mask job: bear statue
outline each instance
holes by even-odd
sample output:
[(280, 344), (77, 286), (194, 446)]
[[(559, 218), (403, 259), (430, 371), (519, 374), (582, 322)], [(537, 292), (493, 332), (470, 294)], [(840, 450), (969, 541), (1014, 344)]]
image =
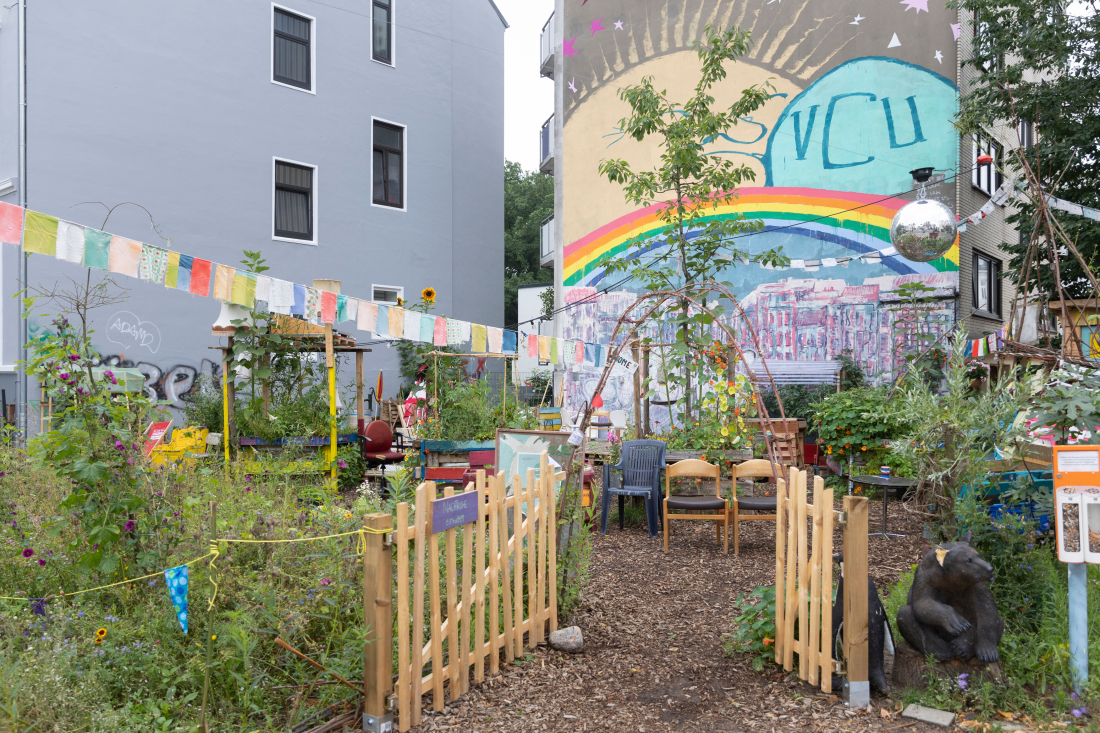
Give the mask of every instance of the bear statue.
[(972, 535), (968, 532), (961, 541), (942, 544), (929, 551), (918, 566), (905, 605), (898, 610), (896, 620), (899, 631), (907, 642), (923, 655), (931, 655), (941, 661), (956, 659), (966, 661), (976, 656), (983, 663), (999, 662), (998, 644), (1004, 630), (1004, 624), (998, 613), (993, 596), (986, 583), (993, 578), (993, 567), (980, 557), (972, 545)]

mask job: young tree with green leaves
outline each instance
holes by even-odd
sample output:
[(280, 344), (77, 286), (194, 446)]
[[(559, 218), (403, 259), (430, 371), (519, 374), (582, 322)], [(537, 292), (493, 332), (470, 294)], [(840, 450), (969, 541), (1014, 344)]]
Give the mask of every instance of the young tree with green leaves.
[(504, 174), (505, 213), (504, 217), (505, 322), (511, 329), (518, 319), (518, 286), (551, 281), (553, 277), (552, 271), (540, 269), (540, 228), (543, 221), (554, 212), (554, 177), (533, 171), (524, 171), (519, 163), (506, 160)]
[[(664, 291), (714, 282), (723, 270), (742, 260), (783, 266), (790, 263), (777, 248), (752, 255), (736, 246), (737, 236), (762, 230), (762, 222), (736, 218), (709, 218), (716, 209), (735, 200), (741, 182), (755, 180), (754, 171), (747, 165), (704, 151), (707, 145), (768, 102), (774, 88), (768, 82), (750, 87), (727, 109), (715, 110), (712, 89), (727, 76), (725, 63), (745, 55), (752, 47), (750, 32), (737, 27), (724, 31), (708, 25), (694, 47), (701, 64), (701, 73), (692, 97), (683, 103), (671, 100), (665, 90), (658, 91), (653, 76), (620, 90), (619, 97), (630, 105), (631, 113), (618, 124), (623, 132), (638, 141), (651, 140), (661, 148), (660, 166), (647, 171), (636, 171), (623, 159), (601, 160), (599, 173), (623, 187), (626, 201), (641, 208), (660, 202), (657, 217), (665, 226), (656, 236), (668, 245), (664, 253), (654, 257), (638, 256), (636, 249), (651, 243), (647, 239), (628, 240), (626, 251), (603, 260), (607, 274), (622, 272), (650, 291)], [(670, 324), (677, 329), (676, 343), (666, 361), (673, 368), (666, 371), (667, 378), (684, 388), (679, 403), (686, 417), (692, 415), (692, 377), (697, 368), (693, 354), (709, 341), (709, 325), (725, 311), (720, 305), (704, 309), (709, 312), (691, 315), (688, 301), (682, 298), (674, 309), (654, 313), (654, 322)]]

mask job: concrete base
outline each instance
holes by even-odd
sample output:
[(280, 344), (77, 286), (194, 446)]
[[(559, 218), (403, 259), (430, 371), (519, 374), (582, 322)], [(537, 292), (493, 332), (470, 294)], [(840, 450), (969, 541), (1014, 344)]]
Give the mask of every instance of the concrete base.
[(902, 718), (909, 718), (920, 721), (947, 728), (951, 727), (956, 717), (954, 713), (926, 707), (915, 704), (911, 704), (902, 713)]

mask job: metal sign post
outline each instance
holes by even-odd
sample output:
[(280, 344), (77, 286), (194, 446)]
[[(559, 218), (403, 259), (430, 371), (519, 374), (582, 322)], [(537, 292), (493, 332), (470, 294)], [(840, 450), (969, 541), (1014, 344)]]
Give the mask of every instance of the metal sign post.
[(1100, 446), (1055, 446), (1053, 450), (1055, 474), (1054, 483), (1056, 513), (1055, 522), (1059, 560), (1068, 564), (1069, 645), (1074, 673), (1074, 687), (1078, 694), (1088, 678), (1087, 564), (1100, 564)]

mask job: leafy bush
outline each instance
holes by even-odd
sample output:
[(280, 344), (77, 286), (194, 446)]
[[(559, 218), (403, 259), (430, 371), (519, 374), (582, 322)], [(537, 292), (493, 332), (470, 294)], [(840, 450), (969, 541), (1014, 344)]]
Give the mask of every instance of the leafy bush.
[(753, 654), (752, 667), (758, 671), (763, 671), (767, 666), (775, 663), (775, 586), (758, 586), (746, 596), (740, 593), (735, 604), (740, 613), (734, 620), (734, 630), (724, 638), (724, 651), (728, 657), (736, 653)]
[(864, 387), (828, 395), (818, 405), (813, 420), (814, 428), (818, 434), (818, 445), (835, 458), (840, 456), (861, 455), (867, 462), (879, 460), (885, 454), (887, 441), (905, 433), (907, 419), (903, 414), (889, 408), (892, 389), (885, 387)]

